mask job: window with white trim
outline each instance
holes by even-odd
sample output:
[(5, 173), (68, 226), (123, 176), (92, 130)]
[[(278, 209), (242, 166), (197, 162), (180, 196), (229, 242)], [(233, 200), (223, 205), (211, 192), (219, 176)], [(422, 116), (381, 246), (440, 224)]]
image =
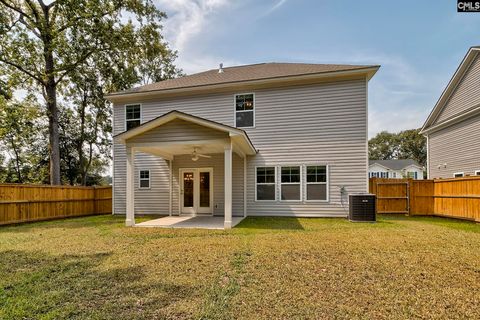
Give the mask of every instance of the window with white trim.
[(125, 119), (126, 123), (125, 126), (126, 130), (129, 130), (141, 125), (141, 105), (139, 104), (135, 104), (133, 105), (126, 105), (125, 108)]
[(150, 170), (140, 170), (139, 175), (139, 188), (150, 188)]
[(409, 171), (407, 173), (407, 177), (413, 179), (417, 179), (418, 177), (418, 172), (414, 171), (415, 172)]
[(458, 172), (453, 174), (454, 178), (464, 177), (464, 172)]
[(315, 200), (321, 200), (325, 201), (328, 197), (327, 194), (328, 186), (327, 188), (328, 179), (327, 170), (327, 166), (323, 165), (324, 166), (306, 166), (306, 200), (310, 201)]
[(382, 172), (380, 173), (381, 177), (382, 178), (388, 178), (388, 172)]
[(235, 94), (235, 126), (240, 128), (243, 127), (255, 127), (255, 114), (254, 107), (255, 109), (254, 103), (255, 105), (254, 98), (254, 93), (250, 94)]
[(286, 166), (281, 168), (281, 185), (280, 183), (281, 191), (280, 193), (281, 197), (280, 199), (286, 201), (290, 201), (301, 200), (301, 181), (300, 166)]
[(256, 167), (256, 200), (276, 200), (276, 172), (275, 167)]
[(476, 176), (480, 176), (480, 170), (476, 170), (475, 173)]

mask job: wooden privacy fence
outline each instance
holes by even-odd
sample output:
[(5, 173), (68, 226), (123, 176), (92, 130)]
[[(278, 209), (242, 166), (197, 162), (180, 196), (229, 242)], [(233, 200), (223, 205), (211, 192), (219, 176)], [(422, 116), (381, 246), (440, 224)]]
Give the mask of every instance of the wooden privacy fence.
[(0, 184), (0, 225), (53, 219), (98, 214), (107, 214), (112, 212), (112, 189), (110, 186), (106, 187), (83, 187), (61, 186), (33, 185), (11, 184)]
[(413, 215), (433, 215), (472, 220), (480, 222), (480, 177), (464, 177), (462, 178), (423, 180), (401, 179), (389, 179), (371, 178), (369, 185), (370, 192), (377, 195), (377, 213), (403, 213)]

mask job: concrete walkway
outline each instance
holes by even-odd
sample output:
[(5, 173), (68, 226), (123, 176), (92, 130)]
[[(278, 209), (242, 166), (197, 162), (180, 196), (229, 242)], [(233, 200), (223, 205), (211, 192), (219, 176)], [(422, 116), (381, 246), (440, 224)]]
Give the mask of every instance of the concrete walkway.
[[(202, 216), (168, 216), (143, 222), (136, 224), (135, 223), (135, 227), (149, 227), (172, 228), (188, 228), (211, 229), (224, 229), (224, 217)], [(232, 217), (232, 228), (239, 223), (245, 218), (242, 217)]]

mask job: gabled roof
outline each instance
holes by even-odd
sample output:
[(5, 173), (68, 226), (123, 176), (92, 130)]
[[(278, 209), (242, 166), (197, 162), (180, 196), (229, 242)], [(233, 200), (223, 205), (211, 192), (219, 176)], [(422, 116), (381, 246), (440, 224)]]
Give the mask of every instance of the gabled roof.
[(186, 76), (150, 84), (123, 91), (112, 93), (106, 96), (111, 98), (115, 96), (137, 94), (158, 91), (166, 91), (178, 89), (194, 88), (228, 84), (232, 85), (260, 80), (270, 80), (303, 76), (326, 75), (345, 72), (352, 72), (365, 73), (370, 79), (380, 67), (377, 65), (356, 65), (322, 64), (290, 63), (261, 63), (256, 64), (221, 68), (223, 72), (219, 72), (219, 69), (214, 69)]
[(257, 151), (253, 145), (247, 134), (244, 130), (226, 125), (210, 120), (199, 117), (175, 110), (174, 110), (167, 113), (142, 124), (139, 126), (129, 130), (125, 131), (114, 136), (114, 140), (120, 141), (124, 143), (128, 140), (176, 119), (184, 120), (188, 122), (193, 123), (216, 130), (222, 131), (228, 133), (230, 137), (240, 137), (244, 140), (248, 150), (247, 154), (254, 155)]
[(411, 159), (392, 159), (390, 160), (369, 160), (369, 166), (371, 166), (375, 164), (377, 164), (388, 169), (395, 170), (401, 170), (409, 166), (415, 166), (421, 169), (422, 168), (415, 160)]
[[(472, 46), (469, 50), (441, 95), (433, 109), (429, 115), (422, 128), (420, 133), (426, 133), (431, 130), (432, 130), (436, 120), (442, 111), (452, 94), (455, 90), (457, 86), (464, 76), (468, 70), (471, 64), (475, 59), (480, 52), (480, 46)], [(465, 116), (461, 115), (457, 118), (448, 119), (449, 123), (448, 124), (446, 120), (442, 125), (443, 126), (455, 123), (460, 120)]]

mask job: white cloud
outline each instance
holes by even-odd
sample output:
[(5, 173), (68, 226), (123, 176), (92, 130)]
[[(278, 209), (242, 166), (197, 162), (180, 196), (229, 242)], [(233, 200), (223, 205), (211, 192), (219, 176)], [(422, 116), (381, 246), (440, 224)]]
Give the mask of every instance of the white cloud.
[[(165, 36), (171, 47), (179, 52), (179, 57), (176, 63), (187, 73), (192, 73), (214, 68), (221, 62), (228, 64), (235, 61), (226, 61), (220, 57), (202, 53), (203, 48), (200, 46), (204, 45), (208, 37), (208, 30), (215, 29), (214, 18), (219, 16), (222, 11), (230, 9), (233, 5), (231, 0), (157, 0), (158, 7), (167, 13), (168, 17), (164, 26)], [(202, 39), (202, 41), (197, 40)]]
[(262, 16), (264, 16), (268, 15), (273, 12), (279, 8), (287, 2), (287, 0), (280, 0), (277, 2), (265, 12)]

